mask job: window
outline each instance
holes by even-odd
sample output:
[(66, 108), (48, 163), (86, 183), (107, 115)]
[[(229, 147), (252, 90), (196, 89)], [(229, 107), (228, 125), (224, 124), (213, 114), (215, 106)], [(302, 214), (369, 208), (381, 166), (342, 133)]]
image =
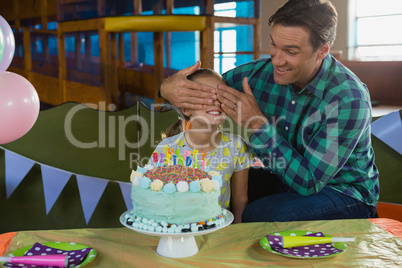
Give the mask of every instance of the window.
[(215, 16), (230, 17), (236, 17), (236, 7), (237, 3), (235, 2), (228, 2), (230, 3), (226, 3), (216, 4), (214, 6), (214, 14)]
[[(252, 60), (253, 58), (253, 42), (254, 38), (253, 36), (254, 30), (252, 25), (245, 25), (229, 23), (215, 23), (214, 40), (214, 70), (221, 74), (235, 67)], [(214, 6), (214, 15), (222, 17), (246, 17), (251, 15), (254, 8), (253, 1), (243, 1), (239, 2), (231, 2), (216, 4)]]
[(402, 24), (402, 0), (350, 0), (350, 14), (351, 24), (349, 36), (349, 58), (355, 60), (372, 60), (376, 61), (383, 60), (402, 60), (402, 32), (400, 28)]

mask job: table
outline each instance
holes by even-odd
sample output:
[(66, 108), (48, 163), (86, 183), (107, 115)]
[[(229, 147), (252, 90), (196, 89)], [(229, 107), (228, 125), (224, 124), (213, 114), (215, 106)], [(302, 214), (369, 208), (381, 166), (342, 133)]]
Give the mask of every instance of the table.
[[(93, 247), (97, 252), (97, 257), (85, 267), (117, 267), (121, 268), (128, 267), (256, 267), (260, 266), (293, 267), (402, 267), (402, 223), (398, 221), (389, 219), (354, 219), (351, 220), (311, 221), (260, 223), (251, 223), (233, 224), (216, 232), (201, 236), (196, 236), (196, 241), (199, 248), (198, 254), (187, 258), (177, 259), (170, 259), (159, 256), (155, 251), (160, 237), (144, 235), (124, 227), (120, 228), (107, 228), (24, 231), (0, 235), (0, 252), (2, 243), (5, 247), (6, 253), (37, 242), (41, 243), (55, 241), (72, 241)], [(263, 249), (258, 242), (266, 234), (287, 230), (297, 230), (318, 231), (335, 236), (356, 237), (356, 242), (348, 244), (348, 249), (343, 253), (334, 257), (319, 259), (294, 259), (273, 254)]]

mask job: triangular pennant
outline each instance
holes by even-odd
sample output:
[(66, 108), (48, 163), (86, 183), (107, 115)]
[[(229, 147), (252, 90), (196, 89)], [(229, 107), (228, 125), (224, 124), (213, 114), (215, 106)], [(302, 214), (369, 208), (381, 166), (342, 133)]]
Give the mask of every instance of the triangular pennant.
[(133, 207), (131, 196), (131, 190), (132, 184), (127, 182), (119, 182), (119, 183), (124, 200), (126, 204), (127, 210), (131, 210)]
[(91, 218), (94, 211), (106, 187), (108, 183), (108, 180), (92, 177), (81, 175), (76, 175), (83, 210), (85, 219), (87, 224)]
[(45, 165), (41, 165), (43, 185), (44, 189), (45, 202), (46, 206), (46, 214), (48, 214), (50, 210), (53, 206), (55, 202), (64, 188), (72, 174), (63, 170), (62, 170)]
[(371, 130), (373, 135), (374, 135), (393, 149), (402, 155), (402, 144), (401, 140), (402, 134), (402, 122), (401, 117), (399, 111), (395, 111), (380, 118), (375, 121), (371, 124)]
[(24, 178), (31, 169), (35, 162), (31, 160), (9, 151), (5, 149), (5, 174), (6, 192), (7, 200)]

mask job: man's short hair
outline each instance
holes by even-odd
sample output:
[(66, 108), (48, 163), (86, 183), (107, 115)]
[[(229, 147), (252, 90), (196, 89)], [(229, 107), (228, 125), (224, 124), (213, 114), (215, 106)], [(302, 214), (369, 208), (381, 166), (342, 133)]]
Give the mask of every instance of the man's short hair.
[(335, 40), (338, 17), (336, 10), (330, 1), (326, 0), (290, 0), (284, 5), (278, 9), (276, 13), (269, 18), (268, 23), (270, 25), (280, 24), (284, 26), (299, 26), (307, 28), (310, 32), (310, 39), (309, 39), (314, 51), (329, 41), (331, 46)]

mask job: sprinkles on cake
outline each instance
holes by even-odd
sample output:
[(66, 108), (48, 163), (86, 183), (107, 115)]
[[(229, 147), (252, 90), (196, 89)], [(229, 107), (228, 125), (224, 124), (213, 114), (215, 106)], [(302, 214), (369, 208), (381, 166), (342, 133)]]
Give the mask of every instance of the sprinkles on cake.
[[(130, 178), (133, 185), (145, 189), (151, 188), (152, 191), (163, 191), (168, 194), (172, 194), (176, 192), (185, 192), (189, 190), (192, 192), (197, 192), (202, 191), (207, 193), (213, 190), (218, 191), (222, 184), (222, 179), (218, 172), (214, 171), (207, 172), (200, 169), (184, 166), (169, 165), (165, 166), (160, 166), (152, 168), (148, 167), (147, 169), (138, 167), (136, 171), (132, 171)], [(182, 183), (186, 184), (190, 187), (183, 187)]]
[(166, 184), (172, 181), (175, 185), (180, 181), (185, 181), (189, 183), (198, 179), (199, 178), (207, 178), (211, 179), (207, 172), (199, 169), (195, 169), (185, 166), (180, 166), (172, 165), (168, 166), (161, 166), (148, 171), (143, 175), (153, 180), (158, 179), (162, 180)]

